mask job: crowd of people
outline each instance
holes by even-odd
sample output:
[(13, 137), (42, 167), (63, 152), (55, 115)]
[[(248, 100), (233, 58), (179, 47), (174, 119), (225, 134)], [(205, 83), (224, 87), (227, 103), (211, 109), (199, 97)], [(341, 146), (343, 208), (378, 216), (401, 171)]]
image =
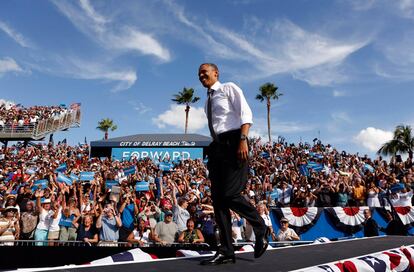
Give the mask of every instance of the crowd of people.
[[(13, 244), (12, 240), (36, 240), (37, 245), (55, 245), (57, 241), (79, 241), (94, 245), (113, 245), (121, 242), (143, 246), (155, 243), (164, 245), (175, 243), (205, 243), (214, 244), (216, 240), (215, 226), (208, 172), (205, 165), (206, 161), (201, 159), (176, 162), (169, 171), (161, 170), (157, 161), (133, 158), (127, 161), (96, 158), (90, 158), (88, 144), (69, 146), (64, 143), (30, 146), (14, 145), (0, 150), (0, 240)], [(269, 215), (270, 207), (351, 206), (364, 206), (377, 207), (392, 204), (396, 206), (412, 206), (413, 163), (409, 157), (405, 162), (398, 158), (388, 162), (379, 157), (374, 160), (367, 157), (338, 151), (331, 146), (315, 140), (313, 144), (289, 144), (282, 139), (272, 144), (264, 144), (258, 139), (250, 139), (250, 171), (247, 185), (243, 194), (257, 209), (269, 228), (273, 240), (295, 240), (300, 239), (281, 221), (280, 233), (274, 233)], [(233, 237), (235, 242), (255, 240), (251, 226), (237, 214), (232, 211)], [(53, 107), (40, 114), (35, 106), (32, 111), (22, 112), (21, 116), (53, 114)], [(87, 180), (80, 179), (83, 172), (93, 173), (93, 177)], [(146, 189), (138, 189), (136, 184), (147, 184)]]
[(55, 120), (59, 119), (70, 110), (65, 105), (53, 106), (34, 106), (26, 108), (19, 104), (5, 103), (0, 104), (0, 131), (6, 127), (21, 127), (29, 125), (35, 125), (37, 122), (51, 118)]

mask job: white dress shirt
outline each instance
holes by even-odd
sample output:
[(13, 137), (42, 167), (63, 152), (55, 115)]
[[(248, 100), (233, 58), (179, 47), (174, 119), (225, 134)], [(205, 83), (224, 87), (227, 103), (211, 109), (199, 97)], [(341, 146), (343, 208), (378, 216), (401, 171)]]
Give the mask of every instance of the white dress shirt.
[[(214, 90), (211, 100), (212, 106), (212, 125), (217, 135), (229, 131), (239, 129), (244, 124), (253, 124), (252, 117), (252, 112), (245, 98), (241, 89), (235, 84), (231, 82), (223, 83), (216, 81), (210, 89)], [(207, 102), (206, 100), (205, 108), (205, 112), (207, 116)]]

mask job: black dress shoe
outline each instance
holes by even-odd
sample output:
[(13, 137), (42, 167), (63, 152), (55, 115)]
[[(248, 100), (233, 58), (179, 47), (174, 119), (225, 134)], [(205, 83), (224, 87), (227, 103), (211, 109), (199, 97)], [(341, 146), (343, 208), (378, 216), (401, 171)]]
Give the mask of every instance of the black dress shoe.
[(254, 251), (254, 257), (257, 258), (261, 257), (263, 255), (267, 248), (269, 244), (268, 239), (269, 233), (269, 229), (267, 228), (263, 236), (257, 237), (255, 244)]
[(234, 255), (230, 256), (222, 255), (224, 254), (217, 253), (212, 257), (201, 261), (200, 264), (203, 265), (216, 265), (230, 263), (235, 263), (235, 257)]

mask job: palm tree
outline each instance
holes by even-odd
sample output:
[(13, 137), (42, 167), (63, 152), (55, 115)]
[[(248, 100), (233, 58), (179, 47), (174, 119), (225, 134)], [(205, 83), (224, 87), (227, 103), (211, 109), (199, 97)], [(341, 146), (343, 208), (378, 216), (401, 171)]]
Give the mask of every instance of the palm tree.
[(393, 139), (387, 142), (378, 150), (377, 154), (390, 155), (395, 156), (398, 152), (403, 153), (408, 153), (410, 159), (414, 158), (413, 157), (414, 147), (414, 138), (412, 134), (412, 130), (410, 126), (398, 125), (394, 131)]
[(174, 95), (175, 98), (171, 99), (178, 104), (183, 104), (186, 106), (185, 111), (185, 134), (187, 134), (188, 123), (188, 119), (190, 108), (190, 104), (197, 102), (200, 98), (198, 97), (194, 97), (194, 89), (192, 88), (186, 88), (184, 87), (182, 91), (177, 94)]
[(104, 139), (107, 140), (108, 138), (108, 134), (109, 128), (112, 132), (113, 131), (117, 129), (117, 125), (114, 124), (112, 119), (106, 118), (98, 122), (98, 124), (97, 129), (98, 129), (105, 133)]
[(266, 99), (267, 107), (267, 116), (268, 130), (268, 134), (269, 142), (271, 142), (270, 121), (270, 117), (271, 99), (278, 100), (283, 94), (278, 92), (278, 87), (276, 86), (272, 83), (269, 82), (262, 85), (259, 90), (261, 94), (257, 94), (256, 99), (262, 102)]

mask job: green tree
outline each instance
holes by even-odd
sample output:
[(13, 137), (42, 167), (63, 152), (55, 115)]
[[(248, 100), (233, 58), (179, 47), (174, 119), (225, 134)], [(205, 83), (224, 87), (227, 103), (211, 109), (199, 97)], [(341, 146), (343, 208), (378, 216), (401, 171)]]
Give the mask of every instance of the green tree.
[(186, 88), (184, 87), (182, 91), (177, 94), (175, 94), (173, 99), (171, 100), (179, 104), (183, 104), (186, 106), (185, 109), (185, 134), (187, 134), (188, 122), (189, 113), (190, 109), (190, 105), (197, 102), (200, 98), (198, 97), (194, 97), (194, 89), (192, 88)]
[(269, 82), (262, 85), (259, 90), (260, 92), (261, 93), (257, 94), (256, 99), (262, 102), (266, 100), (267, 108), (267, 116), (268, 134), (269, 142), (271, 142), (271, 133), (270, 116), (271, 100), (278, 100), (283, 94), (279, 92), (278, 91), (278, 87), (272, 83)]
[(398, 153), (408, 153), (410, 159), (414, 158), (413, 157), (414, 147), (414, 138), (412, 134), (412, 130), (410, 126), (399, 125), (395, 128), (394, 132), (393, 139), (387, 142), (378, 150), (378, 154), (395, 156)]
[(113, 131), (117, 129), (117, 125), (114, 124), (112, 119), (106, 118), (98, 122), (98, 124), (97, 129), (105, 133), (104, 140), (108, 139), (108, 132), (109, 130)]

